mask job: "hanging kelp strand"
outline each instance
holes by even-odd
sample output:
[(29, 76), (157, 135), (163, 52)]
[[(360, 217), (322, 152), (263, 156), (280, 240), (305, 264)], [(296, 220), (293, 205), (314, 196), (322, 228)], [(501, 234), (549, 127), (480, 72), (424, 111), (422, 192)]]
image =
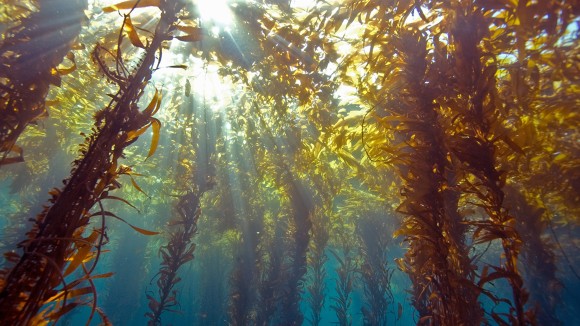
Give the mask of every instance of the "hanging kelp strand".
[(150, 293), (147, 294), (150, 312), (145, 314), (149, 318), (148, 325), (152, 326), (161, 325), (161, 316), (163, 312), (172, 312), (179, 304), (177, 300), (177, 291), (174, 289), (176, 284), (181, 280), (177, 274), (181, 266), (193, 260), (196, 246), (192, 241), (193, 237), (197, 232), (197, 223), (201, 212), (199, 196), (191, 191), (181, 197), (176, 207), (178, 217), (170, 222), (170, 230), (169, 242), (164, 246), (159, 249), (159, 254), (162, 259), (161, 266), (157, 276), (157, 296), (155, 297)]
[[(2, 311), (0, 318), (0, 324), (11, 325), (27, 325), (39, 318), (57, 319), (62, 315), (77, 306), (79, 302), (71, 302), (58, 307), (56, 312), (43, 312), (43, 317), (36, 316), (40, 308), (54, 296), (54, 289), (62, 283), (64, 292), (74, 290), (64, 283), (63, 272), (69, 259), (80, 255), (86, 251), (85, 241), (79, 242), (86, 227), (94, 218), (101, 218), (100, 236), (97, 247), (97, 257), (104, 238), (105, 218), (117, 215), (103, 210), (102, 200), (108, 198), (109, 191), (116, 189), (121, 185), (117, 180), (120, 175), (135, 175), (131, 168), (118, 163), (126, 147), (135, 141), (138, 136), (148, 127), (157, 124), (152, 116), (159, 107), (159, 100), (157, 93), (153, 102), (144, 110), (140, 112), (138, 103), (151, 76), (156, 60), (156, 55), (165, 40), (169, 39), (177, 19), (176, 15), (184, 7), (180, 1), (164, 1), (159, 8), (162, 13), (153, 36), (145, 50), (145, 55), (141, 64), (133, 75), (118, 81), (119, 90), (109, 105), (97, 114), (93, 133), (87, 137), (81, 151), (83, 156), (75, 161), (70, 178), (66, 180), (63, 190), (55, 190), (51, 192), (52, 197), (50, 203), (36, 218), (34, 228), (27, 233), (28, 239), (20, 244), (23, 252), (19, 259), (10, 257), (15, 263), (14, 267), (2, 271), (1, 278), (0, 306)], [(99, 207), (98, 213), (88, 213), (97, 203)], [(84, 271), (89, 282), (94, 265), (90, 271)], [(156, 233), (137, 228), (146, 234)], [(120, 52), (122, 44), (116, 44)], [(98, 310), (93, 305), (93, 312)], [(72, 263), (79, 261), (73, 258)], [(96, 295), (93, 300), (96, 304)]]
[[(83, 12), (87, 7), (87, 0), (38, 0), (39, 9), (31, 14), (6, 32), (6, 36), (0, 43), (0, 166), (24, 161), (23, 150), (15, 143), (27, 126), (48, 115), (45, 106), (45, 98), (48, 93), (50, 85), (60, 86), (62, 76), (72, 72), (76, 69), (74, 54), (70, 52), (74, 42), (81, 30), (81, 24), (86, 19)], [(67, 68), (58, 68), (59, 64), (66, 59), (73, 65)], [(66, 11), (66, 19), (60, 19)]]

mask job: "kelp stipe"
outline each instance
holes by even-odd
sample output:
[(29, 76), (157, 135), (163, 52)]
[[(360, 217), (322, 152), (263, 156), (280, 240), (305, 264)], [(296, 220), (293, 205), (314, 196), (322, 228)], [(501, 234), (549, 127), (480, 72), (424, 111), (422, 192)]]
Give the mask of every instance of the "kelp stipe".
[[(37, 0), (38, 11), (32, 13), (18, 24), (5, 32), (5, 36), (0, 45), (0, 166), (24, 161), (22, 149), (15, 143), (28, 125), (36, 122), (48, 114), (45, 108), (45, 98), (48, 93), (50, 85), (61, 86), (61, 76), (70, 73), (76, 69), (74, 54), (70, 51), (76, 38), (81, 30), (81, 24), (85, 19), (83, 10), (87, 8), (87, 0)], [(57, 68), (64, 59), (68, 61), (67, 65), (73, 65), (66, 68)]]
[(539, 325), (562, 325), (562, 321), (559, 320), (556, 311), (557, 306), (560, 301), (560, 292), (563, 286), (556, 276), (557, 271), (555, 255), (553, 251), (554, 246), (544, 236), (546, 232), (550, 217), (546, 217), (546, 209), (540, 206), (532, 206), (531, 200), (526, 199), (524, 195), (514, 187), (505, 187), (505, 205), (516, 219), (515, 227), (522, 239), (521, 255), (524, 268), (522, 272), (525, 281), (526, 287), (530, 289), (530, 308), (535, 311), (536, 318)]
[(282, 302), (282, 308), (280, 322), (286, 325), (302, 325), (304, 317), (300, 309), (300, 302), (303, 291), (303, 284), (307, 269), (307, 252), (310, 239), (311, 219), (311, 215), (314, 209), (313, 204), (300, 180), (295, 180), (289, 170), (286, 170), (284, 178), (287, 178), (287, 192), (292, 208), (293, 228), (293, 243), (291, 244), (290, 261), (285, 279), (287, 283), (288, 292)]
[(354, 289), (356, 278), (355, 273), (357, 269), (352, 245), (348, 241), (345, 235), (341, 235), (340, 254), (333, 250), (329, 251), (338, 262), (336, 270), (337, 276), (334, 290), (337, 296), (331, 297), (331, 303), (330, 307), (334, 312), (338, 321), (338, 325), (343, 326), (348, 326), (352, 325), (352, 317), (349, 311), (352, 303), (352, 293)]
[(281, 221), (278, 221), (275, 226), (273, 241), (269, 253), (269, 262), (264, 266), (258, 290), (259, 298), (259, 303), (257, 307), (256, 325), (261, 326), (265, 326), (270, 325), (272, 320), (274, 320), (277, 308), (281, 299), (281, 294), (283, 290), (284, 283), (283, 278), (284, 268), (283, 264), (284, 262), (285, 246), (284, 239), (285, 227)]
[[(479, 8), (468, 6), (464, 9), (460, 7), (453, 13), (455, 17), (450, 23), (449, 30), (454, 52), (450, 54), (455, 60), (454, 70), (455, 81), (453, 89), (458, 93), (454, 95), (457, 105), (461, 108), (453, 118), (458, 130), (452, 133), (448, 143), (451, 151), (461, 163), (461, 167), (468, 175), (461, 181), (464, 193), (472, 194), (479, 200), (479, 204), (486, 212), (488, 220), (470, 222), (475, 228), (474, 237), (475, 243), (485, 243), (500, 239), (506, 261), (500, 266), (492, 266), (494, 270), (489, 276), (482, 272), (478, 285), (483, 286), (490, 281), (499, 278), (505, 278), (512, 288), (513, 300), (513, 309), (510, 313), (509, 322), (518, 325), (526, 325), (534, 320), (533, 312), (526, 313), (524, 308), (528, 295), (523, 286), (523, 281), (517, 265), (522, 241), (516, 228), (516, 220), (505, 207), (503, 188), (506, 182), (506, 172), (498, 170), (496, 163), (498, 159), (495, 141), (500, 137), (494, 128), (501, 113), (496, 101), (497, 93), (495, 74), (497, 67), (493, 64), (485, 64), (488, 54), (479, 49), (479, 43), (489, 32), (490, 23), (480, 12)], [(498, 323), (501, 317), (492, 311), (492, 316)]]
[(448, 151), (444, 142), (444, 131), (439, 121), (441, 118), (434, 103), (435, 90), (433, 84), (438, 82), (431, 74), (426, 35), (419, 31), (411, 28), (407, 30), (401, 30), (393, 39), (393, 45), (401, 70), (400, 75), (391, 78), (399, 78), (405, 87), (399, 94), (401, 102), (400, 108), (393, 108), (402, 121), (396, 130), (408, 147), (404, 155), (408, 156), (398, 168), (400, 177), (405, 181), (401, 193), (405, 199), (397, 210), (405, 215), (402, 227), (395, 234), (404, 236), (410, 247), (405, 256), (405, 261), (398, 266), (408, 273), (413, 283), (413, 303), (419, 313), (419, 324), (444, 325), (465, 325), (481, 323), (483, 312), (477, 300), (479, 293), (473, 282), (466, 248), (457, 216), (457, 201), (450, 205), (449, 198), (448, 176), (452, 168), (447, 155)]
[[(233, 325), (263, 325), (259, 310), (263, 308), (258, 301), (259, 295), (259, 287), (264, 267), (265, 251), (262, 234), (264, 233), (264, 207), (256, 193), (250, 192), (244, 194), (239, 198), (233, 198), (234, 213), (239, 236), (238, 245), (233, 256), (234, 264), (229, 281), (230, 289), (228, 308), (229, 322)], [(238, 192), (243, 194), (245, 186), (251, 189), (259, 188), (259, 181), (253, 173), (245, 173), (248, 169), (248, 162), (242, 160), (234, 163), (231, 169), (240, 172), (230, 180), (229, 189), (234, 194)], [(236, 154), (241, 157), (250, 154), (253, 146), (245, 146), (241, 141), (233, 141), (231, 145)]]
[(192, 241), (194, 236), (197, 232), (197, 223), (201, 213), (200, 202), (199, 195), (193, 192), (189, 192), (181, 197), (176, 206), (176, 210), (179, 216), (168, 223), (171, 228), (169, 242), (158, 250), (162, 259), (161, 266), (157, 275), (158, 278), (156, 284), (158, 288), (156, 297), (148, 293), (147, 296), (149, 304), (148, 306), (150, 311), (146, 315), (149, 319), (148, 325), (153, 326), (161, 325), (161, 315), (165, 312), (175, 312), (180, 303), (177, 300), (177, 290), (173, 289), (182, 280), (178, 275), (179, 268), (188, 262), (194, 259), (194, 253), (196, 246)]
[[(146, 55), (134, 75), (128, 76), (119, 71), (123, 66), (120, 55), (116, 59), (117, 76), (125, 76), (114, 80), (120, 88), (107, 107), (94, 116), (96, 121), (91, 134), (81, 147), (81, 157), (74, 162), (70, 178), (66, 180), (64, 188), (51, 191), (51, 203), (37, 216), (34, 228), (27, 234), (29, 239), (20, 244), (24, 252), (21, 256), (11, 253), (7, 254), (15, 266), (2, 272), (2, 289), (0, 293), (0, 304), (2, 311), (0, 323), (10, 325), (24, 325), (39, 319), (55, 320), (82, 302), (66, 300), (68, 296), (87, 294), (86, 290), (74, 289), (80, 282), (64, 283), (63, 276), (81, 266), (85, 275), (80, 281), (87, 281), (90, 285), (88, 293), (93, 294), (91, 318), (99, 310), (96, 306), (96, 294), (91, 274), (98, 260), (101, 246), (106, 238), (104, 231), (106, 217), (112, 217), (125, 221), (104, 209), (101, 201), (108, 199), (126, 201), (108, 193), (121, 185), (117, 180), (120, 175), (133, 175), (131, 168), (118, 163), (125, 148), (131, 144), (149, 127), (158, 132), (156, 119), (151, 116), (159, 109), (160, 99), (158, 93), (144, 111), (139, 110), (138, 102), (151, 76), (157, 52), (173, 30), (177, 14), (184, 5), (179, 1), (168, 1), (160, 4), (162, 13), (154, 35), (145, 49)], [(61, 305), (56, 306), (57, 311), (42, 311), (42, 316), (36, 316), (43, 304), (50, 302), (55, 295), (63, 298)], [(94, 217), (101, 217), (101, 228), (92, 232), (88, 237), (83, 237), (83, 232)], [(93, 247), (97, 249), (93, 266), (87, 270), (82, 262), (88, 257)], [(133, 227), (138, 232), (149, 235), (157, 233)], [(98, 204), (99, 210), (91, 215), (89, 210)], [(156, 146), (154, 141), (148, 156), (153, 154)], [(98, 61), (103, 71), (112, 71)], [(58, 294), (55, 289), (59, 284), (64, 285)], [(118, 54), (121, 54), (121, 44), (118, 44)], [(123, 40), (121, 28), (119, 43)], [(126, 14), (124, 24), (130, 18)], [(67, 266), (67, 258), (72, 260)], [(96, 49), (103, 48), (97, 45)]]
[[(393, 248), (391, 237), (392, 233), (388, 226), (386, 216), (375, 214), (371, 212), (367, 212), (367, 216), (362, 218), (357, 227), (357, 233), (360, 238), (360, 253), (363, 259), (362, 263), (359, 269), (360, 276), (364, 287), (364, 298), (365, 304), (362, 308), (364, 325), (386, 326), (388, 323), (388, 316), (389, 312), (395, 312), (394, 306), (395, 300), (392, 290), (391, 283), (394, 270), (394, 266), (390, 266), (388, 258), (388, 251)], [(401, 315), (397, 315), (395, 320), (400, 319)]]
[(311, 237), (308, 259), (308, 264), (310, 268), (310, 275), (309, 284), (306, 289), (308, 294), (307, 300), (310, 305), (311, 313), (310, 317), (305, 318), (311, 325), (316, 326), (321, 325), (322, 313), (325, 305), (327, 288), (325, 282), (327, 274), (325, 265), (329, 259), (326, 253), (326, 247), (330, 236), (328, 229), (330, 222), (326, 212), (331, 210), (327, 207), (316, 209), (312, 221)]
[(260, 221), (256, 220), (242, 221), (245, 225), (242, 227), (240, 247), (235, 257), (235, 265), (232, 272), (230, 282), (231, 289), (230, 300), (228, 311), (231, 325), (244, 325), (257, 324), (258, 313), (255, 310), (259, 308), (256, 304), (257, 296), (257, 289), (254, 285), (259, 283), (261, 259), (259, 230), (263, 228)]

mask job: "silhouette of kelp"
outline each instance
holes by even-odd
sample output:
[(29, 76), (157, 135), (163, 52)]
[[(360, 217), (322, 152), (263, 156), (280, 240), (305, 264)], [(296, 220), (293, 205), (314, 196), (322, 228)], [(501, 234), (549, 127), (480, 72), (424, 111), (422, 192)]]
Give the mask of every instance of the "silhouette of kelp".
[(556, 277), (556, 265), (553, 245), (548, 242), (545, 234), (549, 221), (544, 208), (532, 206), (528, 200), (515, 187), (506, 187), (506, 195), (505, 204), (516, 219), (516, 228), (522, 239), (522, 261), (525, 267), (523, 271), (525, 282), (530, 291), (531, 306), (535, 311), (537, 322), (541, 325), (560, 325), (563, 323), (557, 318), (556, 308), (560, 298), (561, 283)]
[[(115, 58), (115, 71), (98, 59), (100, 51), (108, 51), (98, 44), (95, 49), (95, 59), (104, 73), (114, 72), (119, 89), (108, 106), (96, 114), (93, 133), (85, 139), (80, 151), (82, 156), (74, 162), (70, 178), (66, 180), (64, 188), (51, 190), (50, 204), (36, 218), (34, 228), (27, 233), (28, 239), (19, 244), (24, 254), (6, 253), (6, 257), (15, 266), (1, 271), (0, 294), (0, 324), (13, 325), (25, 325), (43, 320), (56, 320), (65, 313), (82, 304), (88, 304), (81, 301), (71, 301), (67, 299), (89, 294), (93, 295), (91, 318), (98, 311), (96, 291), (92, 279), (111, 275), (91, 275), (98, 261), (101, 247), (106, 240), (105, 221), (108, 216), (124, 221), (113, 213), (104, 210), (102, 203), (104, 199), (128, 201), (108, 194), (120, 186), (118, 179), (122, 174), (130, 176), (135, 187), (140, 189), (132, 179), (132, 168), (118, 163), (125, 148), (134, 142), (143, 132), (152, 127), (154, 135), (149, 157), (155, 152), (159, 123), (153, 116), (159, 108), (161, 98), (156, 94), (146, 109), (140, 112), (138, 104), (156, 61), (156, 53), (174, 28), (177, 13), (184, 5), (179, 1), (168, 1), (161, 4), (162, 14), (153, 37), (145, 48), (145, 54), (134, 73), (127, 77), (121, 57), (121, 48), (122, 35), (128, 28), (122, 28), (119, 35), (118, 54)], [(96, 217), (101, 217), (101, 227), (83, 237), (86, 227)], [(67, 284), (63, 278), (81, 266), (84, 276)], [(50, 306), (37, 315), (42, 305), (56, 301), (60, 302), (55, 307)], [(88, 270), (83, 262), (94, 256), (94, 264)], [(131, 226), (138, 232), (148, 235), (157, 233)], [(95, 214), (89, 212), (97, 203), (99, 208)], [(77, 288), (85, 280), (90, 286)], [(130, 15), (125, 15), (124, 25), (128, 24)], [(55, 290), (60, 283), (63, 288)]]
[(310, 253), (308, 257), (308, 262), (310, 269), (310, 282), (306, 289), (308, 294), (308, 300), (312, 312), (310, 318), (308, 318), (309, 323), (315, 326), (320, 325), (325, 302), (326, 290), (326, 286), (325, 281), (327, 274), (325, 265), (328, 260), (326, 249), (327, 244), (330, 237), (328, 229), (330, 223), (329, 219), (326, 215), (325, 210), (321, 208), (316, 208), (312, 221)]
[(338, 321), (338, 325), (343, 326), (348, 326), (352, 325), (352, 317), (349, 311), (352, 303), (352, 293), (354, 289), (356, 278), (355, 273), (358, 268), (353, 256), (353, 249), (349, 243), (342, 241), (341, 245), (342, 255), (332, 250), (330, 252), (338, 262), (336, 270), (337, 278), (335, 281), (335, 291), (336, 295), (330, 299), (333, 303), (330, 307), (335, 313)]
[(313, 204), (307, 194), (306, 188), (301, 184), (300, 180), (291, 179), (289, 171), (285, 178), (289, 178), (286, 183), (288, 185), (287, 192), (292, 208), (293, 226), (292, 224), (293, 238), (292, 249), (290, 253), (290, 258), (284, 279), (286, 283), (286, 293), (282, 300), (282, 304), (279, 322), (285, 325), (302, 325), (304, 317), (301, 311), (300, 306), (301, 295), (303, 291), (303, 287), (304, 277), (307, 271), (307, 254), (310, 238), (309, 232), (312, 224), (310, 218), (314, 208)]
[[(5, 32), (5, 37), (0, 44), (0, 166), (23, 161), (22, 149), (16, 145), (16, 141), (28, 125), (48, 115), (45, 106), (45, 98), (48, 93), (50, 85), (60, 86), (62, 76), (74, 71), (76, 67), (73, 53), (69, 52), (81, 29), (81, 25), (85, 18), (83, 10), (87, 8), (87, 0), (38, 0), (38, 10), (32, 13), (18, 24)], [(67, 68), (57, 68), (66, 57), (72, 66)]]
[[(513, 305), (508, 316), (511, 324), (524, 325), (534, 319), (532, 311), (525, 315), (524, 306), (527, 300), (528, 293), (523, 287), (523, 282), (517, 266), (522, 241), (515, 226), (515, 219), (504, 206), (504, 193), (502, 189), (506, 181), (506, 175), (496, 167), (497, 155), (493, 127), (495, 121), (500, 114), (500, 109), (494, 100), (497, 96), (495, 73), (498, 67), (494, 64), (485, 64), (488, 55), (477, 46), (482, 38), (489, 33), (489, 23), (478, 9), (471, 7), (466, 10), (458, 9), (455, 13), (455, 19), (450, 23), (451, 41), (455, 50), (451, 56), (455, 58), (454, 73), (456, 77), (450, 88), (458, 92), (454, 96), (460, 108), (454, 118), (454, 124), (462, 130), (453, 134), (449, 141), (451, 152), (461, 161), (461, 168), (469, 175), (475, 177), (476, 181), (468, 177), (462, 179), (463, 192), (474, 195), (488, 216), (488, 220), (470, 222), (475, 228), (474, 237), (475, 243), (485, 243), (500, 239), (505, 257), (504, 266), (494, 266), (491, 275), (482, 274), (478, 283), (479, 287), (498, 278), (504, 278), (509, 282), (513, 295)], [(501, 317), (492, 311), (492, 316), (496, 322), (500, 322)]]
[(159, 249), (159, 254), (162, 259), (161, 266), (157, 276), (157, 299), (151, 294), (147, 294), (150, 312), (145, 314), (149, 319), (148, 325), (161, 325), (161, 316), (165, 311), (170, 312), (178, 312), (175, 309), (179, 304), (177, 300), (177, 291), (174, 290), (175, 286), (182, 279), (177, 275), (181, 266), (194, 259), (194, 253), (196, 246), (192, 241), (193, 237), (197, 232), (197, 223), (201, 212), (200, 203), (198, 195), (193, 192), (189, 192), (180, 198), (176, 208), (179, 217), (169, 222), (171, 229), (168, 243)]
[(243, 231), (241, 235), (242, 239), (241, 247), (237, 254), (230, 281), (231, 288), (229, 310), (230, 323), (233, 325), (243, 325), (256, 324), (257, 313), (256, 311), (257, 289), (256, 285), (258, 281), (260, 273), (260, 249), (259, 245), (260, 241), (260, 227), (257, 221), (249, 221), (246, 232)]
[(479, 292), (473, 283), (469, 257), (463, 239), (461, 221), (457, 219), (457, 201), (450, 202), (448, 181), (452, 168), (447, 156), (448, 150), (444, 142), (444, 131), (439, 122), (439, 117), (434, 100), (435, 90), (430, 76), (426, 35), (417, 30), (412, 29), (400, 31), (393, 39), (394, 51), (397, 55), (401, 69), (399, 79), (406, 85), (399, 95), (401, 104), (395, 111), (398, 115), (392, 118), (402, 120), (396, 130), (408, 148), (400, 153), (399, 173), (404, 182), (401, 193), (405, 199), (397, 210), (405, 215), (402, 227), (395, 234), (404, 235), (410, 246), (405, 256), (405, 262), (398, 266), (408, 273), (413, 283), (413, 303), (420, 315), (419, 324), (450, 325), (464, 325), (481, 322), (483, 316), (483, 312), (477, 300)]
[(387, 325), (387, 318), (390, 308), (394, 313), (394, 298), (391, 286), (391, 281), (394, 270), (389, 264), (387, 253), (389, 249), (393, 248), (391, 241), (391, 233), (388, 227), (388, 221), (387, 216), (370, 213), (366, 216), (362, 217), (357, 226), (357, 232), (360, 237), (361, 248), (360, 253), (363, 259), (359, 271), (364, 288), (364, 297), (365, 305), (362, 309), (364, 325), (372, 325), (383, 326)]

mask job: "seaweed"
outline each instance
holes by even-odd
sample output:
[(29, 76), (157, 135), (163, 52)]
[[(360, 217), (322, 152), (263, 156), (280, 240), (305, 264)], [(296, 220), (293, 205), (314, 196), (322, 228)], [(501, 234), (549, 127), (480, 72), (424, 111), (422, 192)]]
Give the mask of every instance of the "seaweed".
[[(504, 206), (504, 193), (502, 189), (505, 184), (505, 172), (497, 169), (496, 165), (497, 155), (491, 129), (498, 115), (498, 108), (494, 99), (496, 95), (495, 74), (497, 67), (493, 64), (484, 65), (486, 55), (479, 49), (478, 44), (488, 31), (488, 24), (482, 14), (473, 6), (464, 10), (458, 8), (455, 13), (455, 20), (450, 23), (451, 44), (456, 48), (452, 55), (456, 59), (455, 71), (456, 81), (453, 85), (457, 91), (456, 98), (459, 105), (464, 107), (455, 116), (455, 122), (462, 130), (451, 135), (449, 145), (451, 151), (461, 163), (463, 170), (476, 178), (478, 182), (466, 177), (462, 182), (464, 192), (473, 194), (481, 202), (477, 205), (482, 207), (488, 216), (488, 220), (471, 222), (475, 228), (474, 238), (477, 243), (484, 243), (499, 239), (502, 244), (505, 260), (503, 266), (494, 267), (497, 274), (507, 279), (512, 289), (513, 297), (513, 308), (509, 321), (518, 325), (524, 325), (534, 319), (532, 312), (525, 314), (524, 306), (528, 295), (525, 289), (517, 265), (521, 244), (521, 239), (515, 227), (515, 219)], [(488, 275), (482, 275), (479, 286), (486, 284)]]
[[(106, 326), (112, 322), (103, 314), (100, 282), (114, 274), (99, 271), (111, 218), (126, 222), (106, 205), (110, 201), (144, 209), (147, 216), (162, 216), (158, 204), (174, 205), (166, 239), (148, 242), (160, 256), (161, 265), (147, 294), (149, 325), (160, 325), (173, 311), (201, 324), (268, 325), (325, 324), (328, 312), (336, 314), (335, 323), (377, 325), (414, 321), (420, 325), (506, 325), (563, 324), (570, 321), (561, 288), (578, 279), (572, 255), (555, 255), (554, 243), (562, 250), (574, 247), (579, 204), (578, 152), (579, 11), (573, 1), (382, 1), (366, 0), (297, 2), (279, 1), (232, 2), (229, 7), (236, 22), (227, 28), (207, 19), (197, 3), (180, 0), (128, 0), (93, 12), (91, 24), (81, 29), (82, 15), (74, 15), (72, 33), (45, 39), (59, 45), (56, 52), (40, 50), (36, 64), (25, 67), (35, 47), (42, 47), (37, 21), (46, 19), (42, 11), (64, 12), (46, 0), (6, 1), (0, 16), (19, 11), (4, 30), (0, 45), (0, 166), (23, 161), (23, 151), (42, 148), (22, 165), (3, 167), (1, 178), (13, 177), (6, 211), (15, 212), (8, 223), (21, 226), (28, 204), (55, 175), (49, 175), (63, 160), (49, 152), (70, 146), (80, 124), (93, 121), (80, 116), (94, 105), (101, 105), (80, 149), (64, 187), (51, 189), (50, 200), (18, 247), (4, 255), (8, 267), (0, 273), (0, 324), (76, 323), (82, 310), (89, 323), (99, 315)], [(61, 75), (85, 73), (96, 66), (100, 79), (64, 80), (56, 101), (45, 101), (50, 84), (59, 84)], [(140, 166), (121, 164), (125, 154), (140, 156), (128, 147), (152, 133)], [(132, 184), (131, 193), (152, 193), (144, 203), (117, 194), (123, 177)], [(203, 94), (203, 111), (194, 108), (208, 84), (218, 81), (234, 92)], [(54, 122), (44, 136), (41, 128), (23, 128), (40, 121), (50, 104)], [(99, 40), (80, 57), (72, 41), (80, 29), (83, 40)], [(183, 69), (171, 77), (158, 73), (160, 86), (150, 86), (153, 73), (166, 67)], [(78, 90), (107, 83), (111, 91), (85, 93)], [(181, 57), (185, 64), (165, 65), (168, 51)], [(410, 279), (410, 288), (401, 289), (393, 257), (402, 275)], [(403, 291), (408, 290), (411, 305), (403, 319)], [(120, 28), (100, 26), (117, 15)], [(119, 311), (113, 319), (122, 321), (132, 314)], [(200, 275), (193, 284), (185, 284), (186, 275)], [(142, 235), (158, 234), (129, 224)], [(129, 249), (113, 238), (114, 250)], [(171, 138), (161, 138), (161, 120)], [(154, 177), (140, 179), (143, 167)], [(4, 243), (14, 238), (12, 230), (7, 230)], [(135, 295), (131, 284), (123, 299)], [(401, 250), (390, 237), (403, 241)], [(571, 236), (548, 239), (568, 231)], [(108, 105), (96, 104), (108, 95)], [(92, 33), (97, 28), (114, 32)]]
[(388, 313), (390, 309), (394, 314), (394, 305), (395, 299), (392, 290), (391, 283), (394, 270), (390, 265), (388, 259), (388, 251), (392, 246), (390, 239), (390, 235), (392, 232), (388, 229), (386, 216), (382, 216), (377, 214), (363, 217), (357, 226), (357, 232), (360, 237), (360, 254), (363, 260), (359, 270), (360, 277), (362, 281), (364, 289), (364, 296), (365, 306), (362, 307), (363, 319), (365, 325), (371, 325), (384, 326), (388, 324)]
[[(83, 10), (87, 8), (87, 0), (38, 0), (38, 9), (21, 20), (19, 24), (6, 31), (4, 39), (0, 43), (0, 111), (0, 166), (24, 161), (23, 150), (15, 143), (28, 125), (37, 122), (48, 115), (45, 105), (45, 99), (51, 85), (60, 86), (61, 77), (76, 69), (74, 54), (71, 49), (85, 19)], [(65, 68), (58, 65), (66, 59), (71, 67)]]
[(159, 249), (159, 255), (162, 259), (161, 266), (156, 276), (157, 294), (157, 298), (151, 293), (147, 293), (149, 311), (144, 315), (149, 318), (148, 325), (161, 325), (161, 315), (165, 312), (176, 312), (175, 307), (180, 306), (177, 297), (177, 292), (174, 288), (182, 279), (177, 275), (180, 268), (185, 264), (194, 259), (194, 252), (196, 248), (196, 244), (192, 242), (193, 237), (197, 232), (197, 225), (201, 212), (199, 196), (204, 193), (198, 194), (191, 191), (180, 197), (176, 207), (178, 217), (174, 220), (169, 222), (171, 229), (168, 243)]
[(325, 212), (329, 208), (317, 208), (312, 220), (311, 239), (308, 260), (308, 264), (311, 272), (309, 285), (306, 288), (308, 295), (307, 299), (311, 308), (311, 317), (307, 318), (310, 324), (317, 326), (321, 324), (322, 316), (322, 312), (324, 308), (327, 288), (325, 282), (327, 274), (325, 265), (329, 259), (326, 253), (326, 247), (330, 236), (327, 229), (330, 223), (329, 219)]
[(553, 244), (549, 243), (545, 235), (550, 217), (545, 218), (546, 210), (541, 207), (531, 205), (531, 201), (526, 199), (522, 193), (513, 187), (506, 187), (506, 194), (505, 203), (516, 219), (516, 227), (522, 239), (522, 246), (521, 255), (525, 268), (523, 272), (525, 283), (530, 290), (530, 303), (535, 311), (537, 322), (541, 325), (563, 325), (556, 313), (556, 308), (560, 299), (560, 292), (563, 286), (556, 276), (557, 270)]
[(393, 41), (395, 52), (400, 59), (401, 73), (400, 79), (405, 83), (405, 88), (401, 93), (401, 107), (396, 109), (396, 113), (404, 118), (397, 129), (408, 148), (404, 162), (399, 168), (399, 173), (404, 182), (401, 193), (405, 199), (397, 210), (406, 216), (400, 229), (394, 235), (404, 235), (410, 246), (409, 250), (405, 255), (405, 263), (399, 266), (408, 273), (413, 283), (413, 303), (420, 314), (419, 324), (449, 324), (464, 325), (481, 321), (483, 316), (483, 311), (477, 300), (479, 292), (473, 281), (473, 275), (461, 225), (462, 221), (457, 219), (457, 201), (450, 201), (451, 183), (453, 167), (448, 159), (444, 130), (439, 121), (441, 119), (434, 101), (436, 92), (431, 79), (437, 77), (430, 75), (426, 35), (418, 30), (411, 29), (400, 31)]
[[(300, 309), (300, 302), (303, 291), (303, 284), (305, 275), (307, 271), (307, 254), (310, 238), (309, 233), (312, 225), (311, 216), (314, 208), (313, 204), (307, 196), (307, 190), (300, 184), (300, 180), (287, 180), (287, 190), (286, 190), (292, 206), (293, 228), (293, 236), (292, 251), (290, 254), (290, 265), (284, 277), (287, 291), (282, 301), (282, 309), (280, 318), (280, 322), (286, 325), (301, 325), (303, 321), (304, 317)], [(286, 177), (290, 177), (289, 171)]]
[(329, 251), (338, 262), (338, 267), (336, 268), (337, 278), (335, 281), (335, 291), (337, 296), (331, 298), (333, 304), (329, 307), (335, 312), (339, 325), (344, 326), (352, 325), (352, 317), (349, 311), (352, 303), (352, 293), (354, 289), (354, 284), (356, 279), (355, 274), (358, 265), (355, 263), (351, 246), (346, 241), (342, 241), (341, 245), (342, 257), (336, 252), (332, 250)]
[(283, 278), (284, 272), (284, 258), (285, 250), (284, 235), (286, 226), (282, 225), (283, 222), (277, 221), (273, 236), (273, 242), (269, 254), (269, 260), (262, 272), (258, 290), (259, 298), (259, 303), (257, 307), (256, 321), (256, 325), (260, 325), (264, 326), (269, 325), (275, 320), (276, 315), (276, 311), (280, 303), (281, 298), (283, 295), (283, 290), (284, 282)]
[[(73, 291), (76, 296), (88, 293), (94, 294), (91, 316), (99, 311), (96, 306), (96, 294), (91, 274), (96, 266), (102, 244), (106, 241), (105, 226), (106, 218), (111, 217), (125, 221), (112, 213), (104, 210), (102, 201), (106, 199), (127, 201), (108, 193), (121, 186), (117, 179), (122, 175), (128, 175), (136, 188), (140, 189), (132, 178), (134, 173), (130, 167), (117, 163), (126, 148), (151, 126), (155, 130), (155, 118), (151, 117), (159, 109), (160, 98), (156, 95), (146, 109), (139, 111), (138, 102), (151, 75), (158, 51), (173, 29), (177, 12), (184, 6), (178, 1), (163, 3), (162, 16), (157, 26), (156, 32), (148, 45), (144, 59), (134, 74), (118, 81), (119, 90), (108, 106), (97, 114), (92, 134), (86, 137), (85, 142), (81, 147), (81, 157), (74, 162), (70, 178), (66, 180), (64, 188), (51, 190), (50, 204), (36, 217), (34, 227), (27, 233), (28, 239), (20, 243), (23, 254), (7, 253), (5, 257), (16, 265), (1, 272), (0, 305), (3, 311), (1, 324), (23, 325), (39, 318), (55, 320), (82, 303), (66, 301)], [(44, 311), (38, 316), (38, 312), (45, 303), (50, 302), (56, 294), (64, 299), (54, 312)], [(101, 218), (101, 227), (95, 230), (87, 237), (82, 237), (83, 232), (95, 216)], [(82, 266), (83, 277), (69, 284), (64, 283), (64, 276)], [(95, 261), (92, 267), (87, 270), (83, 262), (88, 256), (92, 247), (96, 248)], [(72, 287), (86, 280), (91, 287), (81, 288), (83, 292)], [(157, 234), (131, 225), (136, 231), (148, 235)], [(63, 283), (60, 293), (52, 289)], [(96, 204), (99, 208), (96, 213), (89, 213)], [(156, 148), (154, 143), (150, 151), (149, 157)], [(123, 65), (117, 61), (117, 69)], [(120, 32), (119, 43), (123, 40)], [(97, 45), (95, 52), (102, 47)], [(102, 70), (109, 69), (101, 65)]]

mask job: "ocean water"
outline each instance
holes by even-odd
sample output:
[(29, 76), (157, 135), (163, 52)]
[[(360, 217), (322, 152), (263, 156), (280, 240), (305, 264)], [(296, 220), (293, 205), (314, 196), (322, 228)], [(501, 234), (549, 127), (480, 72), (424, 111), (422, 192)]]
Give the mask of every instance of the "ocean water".
[(580, 193), (578, 9), (567, 1), (510, 2), (380, 1), (226, 1), (5, 0), (0, 5), (0, 253), (0, 325), (580, 325), (580, 261), (578, 257)]

